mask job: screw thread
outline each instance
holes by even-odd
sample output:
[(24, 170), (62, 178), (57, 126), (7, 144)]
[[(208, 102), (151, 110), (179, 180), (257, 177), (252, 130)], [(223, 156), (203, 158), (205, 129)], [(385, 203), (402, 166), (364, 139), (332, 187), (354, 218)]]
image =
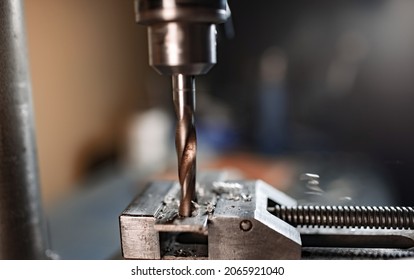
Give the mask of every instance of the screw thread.
[(410, 207), (375, 206), (317, 206), (307, 205), (290, 207), (286, 206), (277, 205), (273, 208), (269, 208), (269, 211), (277, 217), (294, 226), (336, 227), (361, 227), (372, 228), (395, 229), (414, 229), (414, 208)]

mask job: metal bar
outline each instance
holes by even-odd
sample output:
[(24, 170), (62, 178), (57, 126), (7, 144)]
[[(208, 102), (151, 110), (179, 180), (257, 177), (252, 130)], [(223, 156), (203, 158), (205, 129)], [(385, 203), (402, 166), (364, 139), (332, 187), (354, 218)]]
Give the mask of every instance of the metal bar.
[(22, 0), (2, 0), (0, 4), (0, 259), (45, 259), (47, 246), (46, 229), (43, 219), (38, 179), (37, 159), (31, 93), (30, 75), (29, 75)]

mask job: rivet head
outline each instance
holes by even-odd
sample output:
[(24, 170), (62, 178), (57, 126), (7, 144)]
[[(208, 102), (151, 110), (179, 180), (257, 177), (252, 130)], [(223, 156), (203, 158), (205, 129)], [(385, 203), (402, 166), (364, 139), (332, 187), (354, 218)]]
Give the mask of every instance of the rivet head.
[(244, 231), (249, 231), (251, 230), (253, 226), (251, 221), (247, 220), (242, 220), (240, 223), (240, 229)]

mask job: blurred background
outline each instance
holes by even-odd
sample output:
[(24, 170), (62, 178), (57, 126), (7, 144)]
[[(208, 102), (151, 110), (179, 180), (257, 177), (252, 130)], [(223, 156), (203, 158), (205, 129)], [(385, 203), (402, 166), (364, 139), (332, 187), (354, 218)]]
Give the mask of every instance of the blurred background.
[[(413, 205), (412, 171), (414, 166), (414, 32), (414, 2), (409, 0), (358, 0), (278, 1), (268, 0), (248, 1), (229, 1), (233, 22), (219, 28), (218, 63), (208, 74), (197, 79), (197, 109), (196, 122), (199, 141), (199, 169), (237, 169), (247, 178), (260, 178), (306, 203), (386, 205)], [(169, 77), (160, 77), (148, 66), (146, 29), (134, 23), (133, 1), (101, 0), (38, 0), (26, 1), (25, 9), (37, 132), (37, 140), (42, 192), (53, 249), (63, 259), (96, 259), (109, 258), (119, 253), (119, 238), (117, 217), (147, 182), (155, 178), (175, 179), (174, 117)], [(304, 171), (320, 175), (320, 185), (317, 191), (299, 180)]]

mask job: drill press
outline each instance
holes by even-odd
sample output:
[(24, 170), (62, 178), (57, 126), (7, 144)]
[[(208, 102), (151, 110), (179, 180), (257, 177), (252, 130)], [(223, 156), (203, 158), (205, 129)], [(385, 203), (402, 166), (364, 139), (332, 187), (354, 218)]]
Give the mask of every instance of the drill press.
[(124, 210), (120, 217), (120, 228), (123, 257), (129, 259), (286, 259), (337, 257), (351, 258), (355, 256), (379, 256), (390, 257), (413, 256), (414, 252), (408, 249), (414, 247), (414, 209), (410, 207), (370, 207), (298, 206), (296, 200), (261, 181), (231, 180), (225, 172), (199, 174), (196, 187), (196, 134), (194, 124), (195, 94), (195, 76), (205, 74), (216, 62), (216, 24), (226, 21), (230, 14), (226, 0), (135, 0), (136, 22), (148, 25), (149, 57), (150, 64), (161, 74), (172, 76), (173, 99), (178, 121), (176, 132), (176, 144), (179, 182), (154, 182)]

